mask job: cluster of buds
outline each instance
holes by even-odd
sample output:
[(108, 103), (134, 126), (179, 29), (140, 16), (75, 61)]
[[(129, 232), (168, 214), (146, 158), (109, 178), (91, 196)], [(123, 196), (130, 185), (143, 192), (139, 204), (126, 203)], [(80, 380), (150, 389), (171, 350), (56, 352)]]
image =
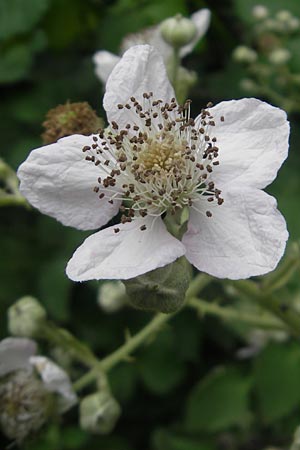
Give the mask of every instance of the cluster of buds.
[(77, 401), (76, 395), (73, 391), (68, 375), (51, 360), (43, 356), (36, 356), (37, 345), (33, 340), (25, 338), (7, 338), (0, 342), (0, 402), (1, 406), (0, 417), (0, 428), (9, 439), (13, 439), (19, 444), (36, 432), (52, 417), (63, 413), (73, 406)]
[[(121, 411), (120, 406), (111, 394), (105, 375), (101, 374), (101, 384), (98, 380), (98, 390), (79, 401), (66, 371), (71, 370), (71, 358), (67, 365), (63, 363), (59, 365), (47, 357), (37, 355), (37, 345), (34, 339), (41, 339), (47, 336), (46, 330), (55, 331), (55, 326), (48, 321), (46, 310), (35, 298), (28, 296), (22, 298), (8, 309), (8, 329), (14, 337), (5, 339), (0, 342), (0, 431), (19, 445), (36, 434), (45, 424), (65, 412), (77, 403), (79, 404), (79, 419), (81, 428), (92, 433), (103, 434), (111, 432), (117, 421)], [(107, 286), (103, 293), (106, 302), (113, 301), (115, 296), (125, 297), (125, 286), (115, 285), (117, 286)], [(57, 332), (66, 337), (69, 345), (69, 356), (74, 355), (71, 335), (57, 328)], [(59, 338), (55, 338), (55, 353), (66, 350), (66, 342), (59, 347)]]
[(300, 80), (300, 73), (295, 71), (294, 64), (298, 47), (295, 40), (299, 36), (300, 28), (300, 20), (287, 10), (280, 10), (273, 14), (263, 5), (256, 5), (252, 10), (253, 24), (249, 36), (249, 45), (241, 45), (235, 48), (233, 52), (233, 59), (238, 63), (244, 66), (247, 75), (241, 80), (240, 85), (241, 89), (251, 95), (266, 97), (276, 104), (289, 112), (294, 111), (299, 111), (299, 99), (295, 92), (297, 92)]

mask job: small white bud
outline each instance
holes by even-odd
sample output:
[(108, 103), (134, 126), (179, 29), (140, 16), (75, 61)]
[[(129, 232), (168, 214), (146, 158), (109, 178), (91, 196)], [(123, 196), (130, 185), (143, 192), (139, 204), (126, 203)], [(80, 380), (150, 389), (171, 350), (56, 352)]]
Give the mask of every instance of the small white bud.
[(294, 31), (298, 30), (300, 26), (300, 22), (298, 18), (296, 17), (292, 17), (288, 22), (288, 26), (289, 30)]
[(280, 10), (276, 15), (276, 19), (280, 21), (281, 22), (286, 22), (290, 21), (293, 17), (292, 13), (290, 11), (286, 10)]
[(26, 296), (17, 301), (17, 302), (8, 309), (8, 327), (11, 334), (15, 336), (30, 337), (34, 337), (38, 336), (41, 327), (46, 319), (46, 311), (34, 297)]
[(263, 5), (255, 5), (252, 10), (252, 15), (255, 19), (260, 20), (262, 20), (268, 17), (269, 13), (269, 10)]
[(291, 57), (291, 55), (290, 51), (284, 48), (279, 48), (272, 51), (269, 56), (269, 60), (272, 64), (277, 65), (283, 65), (287, 63)]
[(160, 28), (161, 34), (164, 40), (170, 45), (175, 48), (179, 48), (184, 46), (188, 44), (192, 41), (196, 34), (197, 30), (196, 26), (192, 20), (185, 18), (180, 15), (176, 15), (175, 17), (169, 18), (165, 20), (161, 23)]
[(249, 94), (251, 94), (252, 95), (257, 93), (258, 87), (256, 83), (252, 80), (247, 78), (245, 78), (240, 81), (240, 88)]
[(241, 63), (252, 63), (256, 61), (257, 59), (257, 53), (252, 49), (246, 46), (237, 46), (233, 52), (233, 59), (238, 62)]
[(120, 281), (109, 281), (105, 282), (99, 286), (98, 295), (97, 301), (99, 306), (107, 313), (111, 313), (115, 312), (119, 310), (125, 305), (126, 301), (126, 289), (124, 284)]
[(107, 434), (112, 431), (120, 415), (121, 411), (120, 407), (116, 400), (106, 391), (102, 391), (90, 395), (82, 399), (80, 403), (80, 425), (83, 430), (98, 434)]

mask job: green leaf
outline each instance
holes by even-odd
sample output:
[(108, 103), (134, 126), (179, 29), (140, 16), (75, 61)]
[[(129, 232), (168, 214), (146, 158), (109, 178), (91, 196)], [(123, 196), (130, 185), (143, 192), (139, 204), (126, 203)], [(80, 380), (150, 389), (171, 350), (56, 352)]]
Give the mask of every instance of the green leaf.
[(267, 423), (272, 423), (291, 413), (298, 406), (300, 406), (300, 349), (297, 344), (272, 344), (265, 348), (263, 352), (256, 359), (254, 370), (256, 393), (263, 419)]
[(66, 260), (64, 258), (58, 259), (56, 258), (45, 263), (42, 267), (39, 277), (39, 297), (52, 317), (57, 320), (65, 320), (69, 318), (69, 295), (72, 284), (70, 280), (67, 277), (65, 273)]
[(135, 366), (132, 364), (122, 364), (124, 365), (119, 365), (114, 369), (113, 369), (109, 375), (109, 379), (111, 388), (113, 395), (117, 398), (120, 403), (126, 403), (134, 394), (137, 382), (137, 374)]
[(148, 389), (157, 394), (166, 394), (176, 387), (182, 380), (185, 374), (185, 367), (178, 357), (174, 343), (174, 334), (172, 329), (166, 329), (157, 336), (154, 342), (150, 343), (148, 347), (144, 348), (142, 353), (139, 357), (138, 362), (138, 366), (141, 377)]
[(159, 429), (154, 432), (153, 437), (153, 446), (154, 450), (214, 450), (216, 449), (215, 445), (211, 442), (197, 439), (182, 435), (177, 433), (162, 429)]
[(248, 423), (250, 418), (249, 407), (249, 390), (251, 386), (250, 379), (241, 375), (238, 371), (232, 368), (218, 368), (203, 379), (190, 391), (187, 401), (185, 417), (185, 425), (187, 430), (191, 432), (197, 432), (202, 431), (211, 432), (215, 432), (227, 429), (233, 426), (242, 426)]
[(0, 40), (5, 40), (17, 35), (30, 31), (44, 15), (49, 5), (49, 0), (1, 0), (0, 5)]
[(32, 63), (32, 53), (30, 48), (27, 44), (23, 43), (19, 43), (8, 47), (5, 50), (1, 49), (0, 60), (0, 83), (15, 82), (20, 80), (24, 78), (28, 73)]

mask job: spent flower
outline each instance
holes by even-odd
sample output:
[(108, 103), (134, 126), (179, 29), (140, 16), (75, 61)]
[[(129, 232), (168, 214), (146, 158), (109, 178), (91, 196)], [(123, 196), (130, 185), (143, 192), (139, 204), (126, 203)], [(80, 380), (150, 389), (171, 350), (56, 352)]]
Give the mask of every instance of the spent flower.
[(120, 223), (101, 230), (86, 239), (74, 254), (67, 267), (67, 275), (77, 282), (93, 279), (129, 279), (169, 264), (183, 256), (199, 270), (221, 278), (239, 279), (266, 273), (275, 268), (284, 251), (288, 235), (284, 218), (278, 211), (275, 199), (261, 190), (273, 181), (288, 152), (289, 127), (285, 112), (257, 99), (232, 100), (202, 109), (194, 121), (190, 115), (190, 100), (183, 107), (177, 104), (173, 89), (168, 80), (162, 57), (153, 47), (147, 45), (133, 47), (127, 51), (112, 73), (107, 83), (104, 104), (110, 126), (107, 130), (91, 136), (74, 135), (60, 140), (56, 143), (33, 150), (18, 171), (21, 191), (35, 207), (59, 220), (64, 224), (85, 230), (102, 227), (120, 211)]
[(46, 357), (36, 355), (36, 343), (28, 338), (8, 338), (0, 341), (0, 401), (1, 405), (0, 420), (0, 427), (7, 437), (20, 443), (28, 436), (40, 429), (52, 415), (65, 412), (77, 402), (77, 398), (72, 389), (68, 375), (59, 367)]

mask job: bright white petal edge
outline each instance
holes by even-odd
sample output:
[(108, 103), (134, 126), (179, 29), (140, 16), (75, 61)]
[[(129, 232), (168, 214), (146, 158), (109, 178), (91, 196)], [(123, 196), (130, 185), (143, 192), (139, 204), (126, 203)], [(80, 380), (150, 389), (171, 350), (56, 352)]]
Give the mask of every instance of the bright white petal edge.
[[(155, 219), (149, 218), (137, 219), (130, 223), (116, 225), (105, 229), (94, 234), (87, 238), (84, 242), (75, 252), (72, 258), (68, 263), (66, 271), (68, 277), (75, 281), (85, 281), (93, 279), (129, 279), (166, 265), (174, 261), (185, 253), (185, 248), (181, 242), (173, 237), (167, 230), (161, 218), (159, 217)], [(120, 230), (117, 234), (113, 230), (118, 226)], [(148, 228), (143, 231), (139, 228), (144, 225)]]

